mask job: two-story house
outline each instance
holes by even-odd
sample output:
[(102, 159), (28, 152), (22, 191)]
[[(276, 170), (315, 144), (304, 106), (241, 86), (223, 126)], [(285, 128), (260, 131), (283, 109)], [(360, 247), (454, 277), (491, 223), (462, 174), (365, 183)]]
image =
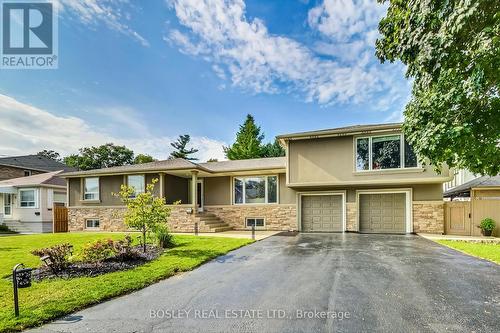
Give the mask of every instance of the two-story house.
[[(436, 174), (432, 166), (421, 164), (401, 132), (401, 124), (355, 126), (277, 136), (286, 151), (286, 157), (202, 163), (195, 163), (181, 159), (161, 161), (144, 164), (78, 172), (65, 173), (68, 187), (70, 230), (125, 230), (121, 215), (125, 209), (119, 198), (111, 193), (118, 192), (122, 184), (128, 184), (140, 192), (154, 179), (159, 179), (154, 193), (164, 199), (172, 208), (169, 224), (173, 231), (192, 232), (196, 224), (200, 231), (219, 231), (254, 227), (266, 230), (297, 230), (305, 232), (337, 232), (404, 233), (421, 232), (444, 233), (442, 195), (443, 183), (451, 179), (448, 169)], [(180, 204), (172, 204), (180, 199)]]

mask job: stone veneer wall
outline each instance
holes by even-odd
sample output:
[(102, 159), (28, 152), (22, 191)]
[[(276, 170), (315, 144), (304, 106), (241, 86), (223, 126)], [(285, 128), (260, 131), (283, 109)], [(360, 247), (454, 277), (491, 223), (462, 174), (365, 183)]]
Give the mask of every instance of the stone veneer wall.
[(265, 218), (265, 230), (285, 231), (298, 229), (297, 222), (297, 209), (295, 204), (277, 204), (275, 205), (238, 205), (216, 206), (205, 206), (204, 208), (206, 212), (211, 213), (217, 216), (227, 224), (238, 230), (246, 229), (245, 222), (245, 218), (250, 217)]
[(100, 220), (100, 230), (105, 231), (128, 231), (127, 227), (124, 225), (123, 220), (124, 207), (112, 207), (114, 208), (106, 207), (86, 207), (76, 208), (68, 207), (68, 217), (69, 221), (68, 224), (69, 231), (81, 231), (86, 230), (85, 225), (86, 219), (91, 219), (95, 218)]
[[(123, 221), (124, 207), (77, 207), (68, 207), (69, 231), (81, 231), (85, 230), (85, 220), (87, 219), (96, 218), (100, 220), (100, 226), (99, 230), (104, 231), (129, 231)], [(169, 219), (169, 226), (171, 231), (176, 232), (194, 232), (194, 226), (195, 222), (200, 222), (199, 219), (195, 215), (187, 213), (187, 207), (171, 207), (171, 215)], [(199, 223), (199, 232), (208, 232), (209, 228), (204, 223)]]
[(357, 210), (357, 206), (355, 202), (347, 202), (346, 205), (346, 230), (349, 231), (357, 231), (357, 216), (356, 212)]
[(413, 201), (413, 231), (416, 233), (427, 233), (444, 234), (444, 201)]

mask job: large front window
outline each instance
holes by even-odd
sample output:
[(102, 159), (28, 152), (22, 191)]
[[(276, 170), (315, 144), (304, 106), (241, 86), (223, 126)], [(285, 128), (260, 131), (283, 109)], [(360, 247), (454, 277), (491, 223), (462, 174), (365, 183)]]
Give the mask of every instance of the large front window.
[(95, 177), (91, 177), (93, 178), (85, 178), (84, 181), (84, 200), (99, 200), (99, 178)]
[(417, 167), (417, 158), (411, 146), (403, 139), (402, 135), (392, 135), (357, 138), (356, 141), (356, 171), (363, 171), (370, 170), (391, 169)]
[(32, 208), (36, 207), (36, 193), (34, 189), (28, 189), (24, 190), (20, 190), (19, 192), (20, 198), (20, 207), (32, 207)]
[(143, 175), (128, 175), (127, 180), (128, 186), (133, 188), (134, 190), (134, 196), (140, 193), (144, 193), (145, 191), (145, 176)]
[(278, 181), (277, 176), (256, 176), (252, 177), (240, 177), (234, 178), (233, 191), (234, 189), (234, 204), (254, 204), (277, 203), (278, 199)]

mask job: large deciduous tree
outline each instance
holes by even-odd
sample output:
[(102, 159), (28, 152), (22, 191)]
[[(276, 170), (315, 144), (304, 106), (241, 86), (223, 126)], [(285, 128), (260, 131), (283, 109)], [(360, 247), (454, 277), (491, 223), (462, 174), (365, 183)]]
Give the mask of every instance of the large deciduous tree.
[(100, 146), (85, 147), (79, 149), (79, 154), (70, 155), (64, 158), (64, 163), (69, 166), (77, 168), (81, 170), (88, 170), (95, 169), (118, 166), (133, 164), (134, 160), (134, 155), (133, 151), (124, 146), (119, 146), (112, 143), (108, 143)]
[(407, 67), (407, 76), (414, 79), (412, 96), (404, 111), (405, 121), (403, 128), (407, 138), (421, 157), (427, 157), (434, 165), (439, 166), (444, 163), (452, 167), (465, 168), (475, 173), (494, 175), (500, 173), (500, 1), (484, 0), (467, 1), (463, 0), (449, 0), (445, 1), (429, 0), (404, 1), (398, 0), (378, 0), (382, 2), (389, 2), (387, 15), (380, 21), (379, 30), (382, 36), (376, 41), (377, 55), (382, 61), (402, 61)]
[(137, 154), (134, 159), (133, 164), (141, 164), (148, 163), (156, 161), (152, 156), (145, 154)]
[(186, 134), (184, 135), (180, 135), (178, 139), (174, 142), (171, 143), (171, 145), (175, 150), (170, 154), (170, 158), (181, 158), (189, 160), (198, 160), (197, 158), (189, 156), (198, 152), (198, 149), (193, 148), (187, 149), (189, 148), (186, 148), (190, 141), (190, 135)]
[(47, 150), (45, 149), (37, 153), (38, 156), (43, 156), (59, 162), (61, 161), (61, 157), (59, 153), (53, 150)]

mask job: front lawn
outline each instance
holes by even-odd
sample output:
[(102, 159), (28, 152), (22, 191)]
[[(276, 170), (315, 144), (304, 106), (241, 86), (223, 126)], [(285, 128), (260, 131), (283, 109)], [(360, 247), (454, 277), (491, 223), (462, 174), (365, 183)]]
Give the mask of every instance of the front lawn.
[(464, 241), (448, 240), (437, 240), (437, 242), (441, 244), (465, 253), (470, 255), (492, 261), (500, 265), (500, 243), (477, 243)]
[(7, 236), (0, 237), (0, 332), (23, 329), (27, 327), (34, 326), (69, 313), (95, 303), (136, 290), (173, 275), (177, 272), (188, 271), (209, 260), (252, 242), (250, 239), (240, 239), (216, 237), (200, 237), (184, 235), (175, 235), (176, 247), (168, 250), (157, 259), (144, 265), (130, 270), (110, 273), (94, 277), (84, 277), (67, 280), (60, 279), (48, 280), (33, 284), (29, 289), (20, 289), (20, 318), (14, 317), (12, 283), (8, 278), (14, 265), (21, 262), (30, 267), (36, 267), (40, 265), (40, 259), (30, 254), (30, 250), (67, 242), (73, 244), (76, 254), (84, 244), (97, 239), (119, 239), (125, 236), (121, 233), (69, 233), (65, 234), (50, 234)]

